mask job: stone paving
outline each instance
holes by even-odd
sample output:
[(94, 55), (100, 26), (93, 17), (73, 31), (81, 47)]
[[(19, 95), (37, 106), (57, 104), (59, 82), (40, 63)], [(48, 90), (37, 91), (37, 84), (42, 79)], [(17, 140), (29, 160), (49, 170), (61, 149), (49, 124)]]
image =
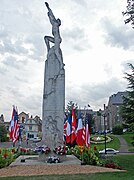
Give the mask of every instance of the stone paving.
[[(26, 165), (51, 165), (51, 164), (46, 162), (47, 157), (45, 158), (40, 158), (40, 156), (39, 155), (35, 155), (27, 156), (29, 155), (25, 155), (23, 156), (19, 156), (15, 161), (10, 164), (10, 166)], [(76, 156), (71, 155), (61, 156), (60, 160), (61, 158), (61, 163), (57, 163), (55, 164), (62, 165), (75, 164), (80, 165), (81, 163), (82, 162), (75, 157)], [(21, 162), (21, 160), (22, 160), (25, 159), (25, 162)], [(53, 165), (56, 163), (52, 163)]]

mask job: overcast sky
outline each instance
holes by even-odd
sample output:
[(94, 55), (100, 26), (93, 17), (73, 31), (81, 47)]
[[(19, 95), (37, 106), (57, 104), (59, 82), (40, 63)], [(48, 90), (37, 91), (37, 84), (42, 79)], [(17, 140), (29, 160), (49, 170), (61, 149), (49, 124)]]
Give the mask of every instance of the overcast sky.
[[(49, 0), (49, 5), (56, 17), (61, 19), (62, 24), (60, 30), (62, 41), (61, 47), (63, 55), (63, 60), (65, 64), (66, 92), (66, 104), (70, 101), (77, 103), (82, 108), (88, 104), (89, 104), (94, 111), (103, 108), (104, 102), (107, 106), (109, 96), (120, 91), (125, 91), (127, 88), (127, 82), (124, 78), (124, 72), (129, 71), (127, 63), (134, 63), (134, 31), (130, 25), (125, 25), (122, 13), (126, 8), (127, 0)], [(42, 116), (42, 102), (43, 92), (44, 66), (47, 53), (44, 38), (45, 35), (51, 35), (51, 26), (47, 14), (47, 10), (44, 4), (44, 0), (0, 0), (0, 75), (0, 114), (4, 114), (5, 120), (10, 122), (12, 109), (12, 105), (15, 104), (18, 108), (19, 113), (23, 111), (33, 116), (37, 115)]]

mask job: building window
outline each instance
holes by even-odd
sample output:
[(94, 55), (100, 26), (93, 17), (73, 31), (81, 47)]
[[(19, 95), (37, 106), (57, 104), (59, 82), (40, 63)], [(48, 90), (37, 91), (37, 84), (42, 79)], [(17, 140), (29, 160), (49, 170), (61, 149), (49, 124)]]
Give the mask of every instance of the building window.
[(28, 132), (28, 136), (29, 140), (30, 138), (34, 138), (34, 134), (29, 134)]
[(22, 117), (22, 123), (26, 122), (25, 121), (25, 117)]
[(32, 120), (30, 118), (30, 122), (32, 125)]
[(29, 126), (29, 130), (31, 131), (32, 130), (32, 126)]

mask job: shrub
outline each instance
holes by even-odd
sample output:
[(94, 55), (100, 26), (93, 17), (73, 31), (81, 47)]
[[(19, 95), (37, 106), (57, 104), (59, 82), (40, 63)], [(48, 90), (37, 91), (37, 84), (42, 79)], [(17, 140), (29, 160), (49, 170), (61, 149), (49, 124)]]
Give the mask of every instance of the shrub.
[(114, 163), (107, 163), (106, 162), (105, 167), (112, 168), (114, 168), (115, 170), (116, 166)]
[(118, 125), (114, 126), (112, 130), (113, 134), (119, 135), (123, 134), (123, 129), (122, 125)]
[(0, 168), (6, 167), (7, 166), (13, 162), (15, 158), (14, 154), (11, 149), (0, 149)]
[(100, 156), (98, 151), (96, 147), (93, 148), (95, 149), (89, 148), (88, 150), (85, 146), (83, 152), (80, 150), (79, 146), (75, 146), (75, 147), (72, 152), (73, 152), (73, 154), (85, 164), (92, 165), (101, 165)]
[(105, 157), (102, 161), (102, 166), (109, 168), (118, 169), (122, 169), (121, 165), (120, 167), (117, 161), (111, 157)]

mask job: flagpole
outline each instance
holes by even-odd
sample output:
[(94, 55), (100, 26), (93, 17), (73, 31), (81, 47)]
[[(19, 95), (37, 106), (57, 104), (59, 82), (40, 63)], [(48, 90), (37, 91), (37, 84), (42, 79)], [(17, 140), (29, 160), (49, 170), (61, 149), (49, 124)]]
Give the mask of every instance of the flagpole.
[(21, 134), (20, 129), (20, 125), (19, 128), (19, 132), (18, 145), (18, 151), (20, 151), (21, 141), (21, 136), (20, 132)]
[(84, 165), (83, 156), (83, 150), (82, 152), (82, 158), (81, 165)]
[(82, 158), (81, 165), (85, 165), (84, 159), (84, 155), (83, 152), (85, 148), (83, 147), (85, 146), (80, 146), (80, 149), (82, 153)]
[(104, 103), (104, 132), (105, 144), (105, 155), (106, 153), (106, 121), (105, 116), (106, 118), (105, 114), (105, 110), (106, 108)]

